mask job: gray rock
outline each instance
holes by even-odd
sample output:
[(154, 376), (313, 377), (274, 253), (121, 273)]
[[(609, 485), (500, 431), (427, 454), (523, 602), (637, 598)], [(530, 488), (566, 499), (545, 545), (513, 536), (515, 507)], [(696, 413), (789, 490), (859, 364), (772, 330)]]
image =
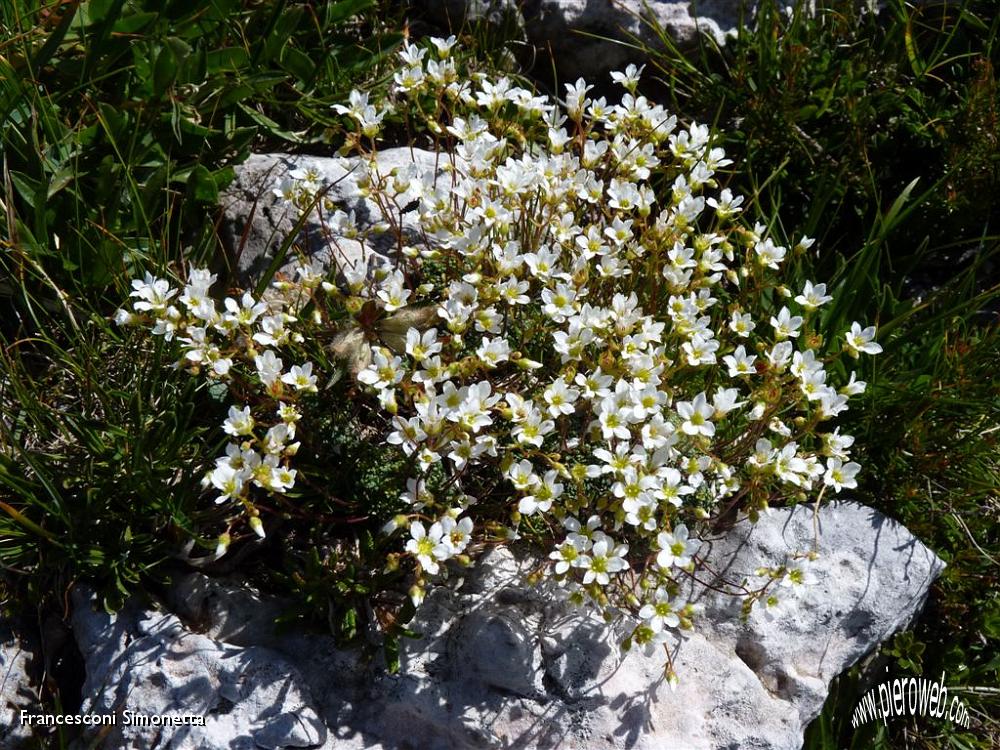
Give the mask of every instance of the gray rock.
[[(359, 196), (358, 178), (367, 172), (356, 158), (338, 158), (280, 154), (256, 154), (237, 167), (235, 180), (221, 196), (222, 218), (220, 233), (225, 246), (235, 260), (241, 281), (255, 281), (264, 274), (288, 236), (292, 235), (300, 216), (299, 210), (272, 192), (293, 170), (313, 168), (318, 172), (324, 185), (329, 186), (324, 196), (343, 212), (354, 211), (360, 230), (371, 229), (381, 221), (381, 215), (374, 203)], [(288, 271), (298, 254), (320, 262), (325, 267), (370, 269), (389, 248), (379, 243), (378, 233), (370, 246), (339, 235), (326, 224), (317, 211), (313, 211), (303, 225), (280, 270)], [(395, 168), (415, 163), (425, 168), (434, 168), (437, 158), (434, 153), (418, 149), (396, 148), (379, 152), (376, 165), (380, 174), (387, 175)], [(417, 241), (419, 232), (415, 210), (403, 215), (402, 228), (409, 239)], [(390, 235), (385, 232), (382, 236), (388, 244)]]
[[(642, 62), (642, 56), (634, 46), (637, 41), (652, 48), (663, 47), (658, 35), (660, 30), (682, 49), (694, 46), (702, 35), (709, 37), (709, 42), (724, 46), (727, 36), (736, 34), (743, 20), (752, 18), (756, 3), (745, 0), (702, 0), (695, 2), (684, 0), (530, 0), (523, 2), (508, 0), (426, 0), (426, 5), (439, 22), (457, 29), (463, 19), (484, 20), (497, 24), (521, 14), (516, 23), (525, 28), (529, 40), (547, 58), (550, 49), (557, 69), (563, 77), (572, 80), (582, 76), (590, 82), (602, 82), (608, 71), (622, 69), (628, 62)], [(778, 3), (780, 9), (790, 11), (796, 6), (795, 0), (783, 0)]]
[[(207, 633), (239, 640), (241, 648), (184, 630), (174, 616), (132, 610), (113, 619), (82, 609), (77, 633), (88, 659), (87, 695), (97, 695), (94, 705), (108, 706), (139, 701), (148, 707), (201, 712), (217, 720), (210, 744), (194, 745), (192, 736), (163, 731), (156, 747), (237, 747), (248, 731), (257, 747), (276, 747), (311, 741), (327, 749), (543, 748), (638, 749), (800, 748), (806, 724), (820, 712), (830, 681), (915, 616), (943, 563), (900, 525), (864, 506), (842, 501), (822, 507), (816, 519), (818, 559), (811, 566), (817, 582), (788, 598), (782, 617), (769, 619), (755, 609), (745, 621), (738, 616), (741, 601), (700, 586), (689, 592), (702, 608), (695, 633), (685, 633), (667, 645), (680, 682), (673, 690), (664, 678), (665, 653), (620, 648), (629, 623), (608, 624), (593, 614), (567, 606), (548, 587), (526, 585), (524, 577), (538, 560), (497, 547), (458, 580), (430, 591), (411, 626), (423, 637), (402, 643), (400, 673), (393, 675), (335, 646), (330, 638), (298, 632), (276, 635), (268, 620), (277, 610), (267, 598), (197, 574), (178, 583), (173, 600)], [(814, 520), (811, 507), (773, 510), (754, 527), (743, 521), (709, 545), (710, 566), (729, 582), (752, 578), (758, 568), (784, 565), (791, 555), (814, 549)], [(238, 713), (241, 722), (218, 723), (218, 706), (226, 702), (230, 717)], [(267, 691), (274, 680), (283, 690)]]
[(212, 639), (236, 646), (273, 645), (279, 640), (275, 621), (285, 610), (285, 602), (277, 597), (265, 598), (255, 589), (224, 578), (213, 578), (197, 573), (192, 573), (175, 580), (169, 592), (169, 607), (185, 622), (198, 628), (202, 634)]
[[(74, 592), (73, 629), (87, 666), (81, 713), (118, 714), (118, 723), (103, 740), (103, 747), (195, 749), (267, 748), (316, 747), (327, 741), (327, 731), (313, 707), (309, 692), (296, 668), (272, 650), (255, 646), (240, 649), (186, 629), (175, 615), (141, 609), (134, 600), (115, 616), (93, 608), (93, 597), (78, 590)], [(150, 716), (203, 716), (204, 726), (151, 727), (128, 723), (128, 711)], [(86, 734), (83, 743), (93, 740), (93, 734)]]
[(4, 623), (0, 620), (0, 750), (20, 750), (29, 746), (32, 735), (30, 726), (21, 724), (19, 716), (22, 709), (34, 713), (41, 712), (37, 696), (37, 689), (29, 675), (29, 665), (34, 657), (33, 648), (19, 637)]

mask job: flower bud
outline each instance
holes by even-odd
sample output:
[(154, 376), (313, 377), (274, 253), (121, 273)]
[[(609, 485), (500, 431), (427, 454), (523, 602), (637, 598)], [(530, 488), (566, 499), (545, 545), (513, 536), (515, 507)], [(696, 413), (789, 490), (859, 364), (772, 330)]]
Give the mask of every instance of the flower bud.
[(400, 555), (397, 553), (390, 553), (386, 555), (386, 562), (384, 570), (387, 573), (392, 573), (398, 570), (400, 562)]
[(409, 589), (409, 596), (415, 607), (419, 607), (423, 601), (425, 596), (425, 590), (420, 586), (416, 584)]
[(250, 527), (259, 538), (264, 539), (266, 536), (262, 521), (258, 516), (251, 516), (249, 523)]

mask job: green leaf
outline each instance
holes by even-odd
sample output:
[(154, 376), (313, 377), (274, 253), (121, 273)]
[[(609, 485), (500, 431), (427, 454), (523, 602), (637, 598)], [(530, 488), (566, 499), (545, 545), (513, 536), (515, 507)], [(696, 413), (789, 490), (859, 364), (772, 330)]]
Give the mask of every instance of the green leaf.
[(351, 607), (346, 610), (342, 618), (340, 625), (340, 632), (342, 637), (347, 640), (353, 640), (357, 635), (357, 623), (358, 617), (356, 608)]
[(395, 634), (387, 634), (384, 643), (384, 652), (386, 661), (387, 671), (391, 674), (395, 674), (399, 672), (400, 666), (400, 647), (399, 636)]
[(56, 29), (50, 34), (45, 43), (36, 55), (33, 61), (32, 66), (36, 71), (47, 63), (55, 51), (63, 41), (76, 15), (78, 8), (78, 4), (73, 4), (63, 15)]
[(112, 12), (116, 5), (120, 7), (123, 3), (122, 0), (90, 0), (86, 5), (87, 15), (91, 23), (99, 23), (107, 18), (108, 15)]
[(196, 165), (190, 173), (187, 180), (187, 187), (188, 195), (195, 200), (206, 203), (215, 203), (218, 199), (218, 192), (215, 180), (207, 168), (202, 165)]
[(982, 621), (983, 633), (990, 638), (1000, 639), (1000, 603), (987, 611)]
[(311, 81), (315, 74), (316, 66), (308, 56), (294, 47), (286, 46), (282, 52), (281, 63), (285, 68), (303, 82), (307, 82)]
[(41, 182), (22, 173), (11, 170), (9, 174), (11, 181), (24, 201), (33, 209), (39, 207), (37, 200), (40, 196), (44, 197), (44, 193)]
[(330, 3), (326, 3), (326, 11), (324, 19), (324, 29), (328, 29), (332, 26), (338, 24), (359, 13), (374, 6), (373, 0), (341, 0), (340, 2)]
[(153, 67), (153, 94), (157, 97), (162, 97), (175, 80), (177, 73), (177, 59), (173, 48), (169, 45), (164, 45), (157, 54)]
[(113, 28), (113, 33), (118, 34), (135, 34), (142, 31), (160, 16), (154, 12), (136, 12), (119, 19), (115, 24)]
[(222, 381), (214, 381), (209, 384), (207, 390), (208, 394), (212, 400), (221, 404), (226, 403), (228, 395), (228, 385)]
[(275, 121), (248, 105), (240, 103), (240, 108), (255, 122), (267, 129), (271, 135), (277, 136), (294, 143), (304, 143), (303, 139), (298, 135), (284, 129)]
[(240, 47), (227, 47), (209, 51), (206, 55), (206, 67), (209, 75), (222, 72), (237, 72), (246, 66), (250, 60), (246, 50)]
[(179, 64), (184, 62), (191, 54), (192, 48), (187, 42), (175, 36), (171, 36), (166, 39), (166, 45), (170, 47), (173, 52), (175, 57)]

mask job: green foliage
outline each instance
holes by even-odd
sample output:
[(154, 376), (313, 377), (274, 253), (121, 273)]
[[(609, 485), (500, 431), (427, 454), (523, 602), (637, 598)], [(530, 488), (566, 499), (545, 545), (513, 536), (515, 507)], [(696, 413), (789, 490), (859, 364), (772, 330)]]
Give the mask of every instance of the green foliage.
[(217, 445), (207, 440), (204, 416), (221, 410), (190, 380), (171, 372), (162, 347), (149, 347), (131, 337), (123, 338), (97, 315), (77, 309), (72, 335), (58, 329), (52, 315), (37, 318), (41, 332), (27, 340), (9, 342), (0, 352), (0, 534), (0, 558), (8, 569), (32, 573), (30, 585), (39, 600), (60, 592), (73, 580), (85, 577), (98, 586), (110, 607), (118, 602), (198, 529), (211, 528), (213, 511), (198, 507), (200, 468), (213, 458)]
[(182, 246), (192, 245), (205, 260), (217, 250), (211, 216), (220, 191), (234, 176), (229, 166), (245, 157), (252, 145), (306, 146), (328, 141), (339, 126), (330, 108), (356, 83), (371, 79), (400, 36), (356, 16), (375, 17), (375, 0), (339, 0), (320, 4), (251, 0), (216, 0), (206, 3), (143, 0), (64, 3), (42, 8), (22, 0), (4, 0), (0, 55), (0, 146), (3, 150), (7, 233), (15, 244), (26, 244), (55, 280), (65, 287), (93, 294), (126, 275), (179, 258)]
[[(1000, 299), (997, 285), (983, 289), (989, 269), (1000, 253), (996, 237), (983, 237), (979, 256), (964, 272), (957, 274), (923, 300), (902, 299), (902, 281), (890, 284), (880, 279), (878, 256), (885, 252), (880, 243), (868, 242), (860, 253), (842, 264), (841, 283), (854, 291), (840, 312), (848, 317), (880, 310), (883, 353), (874, 367), (863, 365), (858, 376), (869, 383), (860, 405), (845, 421), (866, 467), (878, 467), (865, 475), (855, 497), (903, 523), (949, 565), (933, 587), (929, 603), (913, 630), (901, 634), (881, 652), (892, 659), (895, 672), (935, 677), (945, 673), (947, 684), (970, 688), (996, 685), (1000, 680), (997, 631), (1000, 545), (1000, 453), (997, 441), (1000, 430), (1000, 396), (994, 371), (1000, 354), (1000, 332), (994, 312)], [(1000, 728), (994, 719), (999, 699), (995, 692), (973, 690), (963, 696), (973, 717), (973, 732), (960, 731), (944, 720), (891, 721), (877, 747), (894, 747), (904, 733), (920, 739), (920, 747), (988, 748), (994, 746)], [(850, 727), (851, 712), (862, 693), (851, 694), (849, 680), (843, 681), (810, 734), (817, 744), (806, 744), (811, 748), (841, 747), (866, 733)], [(820, 736), (839, 736), (839, 743), (824, 744)], [(899, 211), (896, 219), (905, 223), (908, 213)]]
[(861, 4), (819, 3), (815, 15), (799, 11), (789, 19), (771, 2), (764, 2), (735, 39), (720, 51), (705, 37), (693, 57), (680, 52), (661, 28), (662, 47), (651, 51), (651, 66), (671, 96), (676, 112), (716, 123), (725, 132), (725, 147), (748, 167), (729, 186), (752, 197), (764, 216), (780, 217), (785, 227), (817, 237), (825, 262), (833, 262), (837, 254), (852, 255), (885, 206), (915, 179), (921, 180), (913, 216), (898, 230), (892, 252), (880, 265), (881, 276), (899, 278), (915, 271), (917, 283), (948, 274), (962, 251), (975, 246), (982, 227), (992, 218), (993, 194), (1000, 178), (996, 35), (999, 22), (991, 2), (928, 4), (917, 8), (895, 1), (880, 15), (861, 10)]
[(356, 85), (378, 87), (383, 63), (400, 39), (374, 0), (334, 0), (318, 3), (277, 0), (213, 0), (204, 4), (153, 0), (109, 0), (41, 5), (23, 0), (2, 0), (0, 31), (0, 397), (0, 558), (10, 569), (29, 574), (35, 599), (59, 598), (69, 581), (91, 578), (111, 606), (146, 579), (163, 576), (164, 563), (192, 538), (210, 550), (226, 527), (202, 498), (201, 471), (219, 453), (221, 401), (189, 379), (175, 377), (168, 352), (123, 335), (104, 317), (127, 295), (129, 280), (145, 271), (199, 262), (226, 272), (230, 260), (220, 250), (214, 223), (219, 195), (251, 148), (315, 148), (338, 139), (342, 123), (329, 107)]

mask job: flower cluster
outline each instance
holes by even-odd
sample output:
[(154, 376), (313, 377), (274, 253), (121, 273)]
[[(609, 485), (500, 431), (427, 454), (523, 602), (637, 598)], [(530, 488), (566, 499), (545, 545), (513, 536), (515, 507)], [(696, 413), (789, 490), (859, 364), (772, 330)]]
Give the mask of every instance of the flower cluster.
[[(253, 491), (284, 494), (294, 487), (297, 471), (290, 465), (301, 444), (296, 441), (296, 425), (303, 415), (295, 404), (304, 395), (318, 390), (312, 363), (287, 365), (277, 353), (285, 346), (304, 342), (302, 334), (293, 330), (300, 309), (322, 280), (309, 265), (299, 267), (298, 281), (275, 283), (260, 300), (246, 292), (238, 298), (224, 297), (221, 308), (209, 292), (217, 277), (204, 269), (193, 269), (185, 286), (175, 289), (168, 280), (146, 275), (143, 280), (133, 280), (132, 310), (120, 309), (114, 318), (119, 325), (148, 324), (154, 334), (179, 342), (180, 356), (176, 366), (195, 374), (205, 372), (209, 377), (225, 381), (237, 378), (253, 384), (264, 397), (251, 404), (231, 405), (221, 428), (230, 439), (224, 453), (202, 480), (203, 487), (213, 492), (216, 503), (239, 503), (244, 509), (251, 529), (263, 539), (266, 531), (253, 501)], [(219, 553), (224, 553), (230, 535), (221, 535)], [(270, 413), (262, 413), (261, 404), (266, 404)]]
[[(223, 379), (248, 369), (233, 353), (254, 350), (252, 376), (277, 404), (264, 435), (256, 413), (234, 407), (224, 429), (236, 439), (209, 479), (222, 500), (247, 501), (247, 485), (280, 494), (296, 479), (287, 462), (295, 451), (295, 397), (317, 386), (310, 362), (286, 370), (278, 353), (295, 339), (297, 302), (319, 290), (354, 321), (340, 328), (334, 350), (349, 354), (357, 382), (392, 420), (384, 439), (408, 457), (413, 470), (398, 513), (383, 529), (396, 535), (417, 576), (411, 595), (419, 602), (429, 576), (441, 575), (472, 543), (524, 537), (551, 544), (546, 571), (572, 600), (632, 611), (639, 619), (630, 641), (649, 646), (664, 642), (669, 628), (690, 626), (696, 609), (683, 598), (684, 582), (700, 564), (698, 533), (739, 511), (755, 516), (777, 502), (802, 500), (856, 486), (851, 437), (828, 426), (864, 388), (839, 355), (876, 354), (875, 329), (854, 322), (838, 350), (820, 334), (824, 307), (832, 300), (824, 284), (806, 281), (796, 293), (779, 278), (786, 261), (813, 244), (807, 237), (786, 248), (761, 225), (743, 221), (744, 198), (719, 185), (720, 174), (731, 162), (703, 125), (680, 126), (676, 118), (637, 92), (641, 68), (612, 75), (625, 90), (619, 104), (592, 97), (584, 80), (568, 85), (561, 105), (505, 80), (458, 76), (451, 54), (455, 39), (433, 39), (428, 47), (405, 44), (392, 105), (371, 103), (359, 92), (336, 111), (354, 123), (359, 189), (383, 220), (373, 229), (361, 230), (351, 212), (324, 204), (332, 242), (343, 236), (366, 242), (374, 231), (396, 233), (396, 253), (371, 272), (343, 268), (343, 284), (324, 283), (305, 265), (298, 282), (279, 282), (264, 299), (227, 299), (219, 312), (207, 297), (207, 274), (194, 272), (176, 310), (166, 281), (136, 282), (136, 313), (152, 319), (154, 332), (180, 338), (187, 366)], [(379, 127), (390, 106), (424, 120), (440, 160), (382, 171), (378, 157)], [(324, 187), (318, 174), (302, 171), (276, 187), (276, 193), (301, 206), (312, 206)], [(765, 574), (761, 587), (741, 590), (752, 600), (777, 603), (771, 585), (806, 582), (797, 562)], [(402, 217), (415, 211), (421, 243), (402, 231)]]

